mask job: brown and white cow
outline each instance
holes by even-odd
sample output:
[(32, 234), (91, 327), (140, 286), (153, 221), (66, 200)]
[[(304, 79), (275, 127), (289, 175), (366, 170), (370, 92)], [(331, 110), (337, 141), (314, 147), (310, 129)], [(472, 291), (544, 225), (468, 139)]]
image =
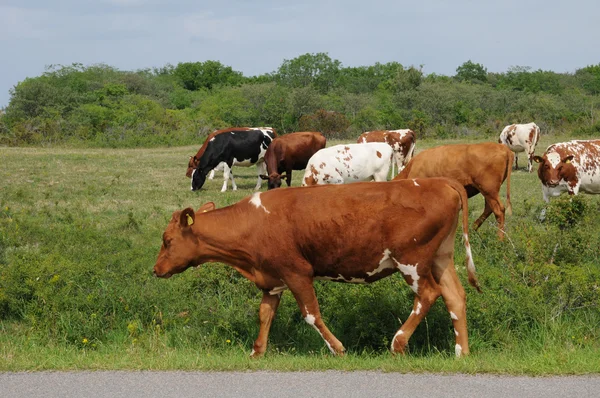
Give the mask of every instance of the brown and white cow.
[(444, 177), (456, 179), (465, 187), (469, 198), (479, 193), (483, 194), (485, 201), (485, 207), (483, 213), (473, 224), (476, 231), (489, 216), (493, 212), (498, 223), (498, 236), (502, 240), (504, 236), (505, 208), (500, 201), (499, 194), (500, 188), (504, 181), (507, 180), (506, 193), (506, 212), (511, 215), (510, 188), (510, 179), (514, 155), (505, 145), (494, 143), (481, 143), (477, 144), (465, 144), (440, 146), (425, 150), (415, 156), (394, 180), (401, 179), (436, 177)]
[[(411, 159), (414, 153), (416, 141), (415, 134), (411, 129), (403, 129), (399, 130), (381, 130), (366, 132), (360, 135), (356, 143), (379, 142), (384, 142), (389, 144), (393, 149), (397, 172), (399, 173)], [(392, 176), (394, 176), (394, 168), (392, 163)]]
[(264, 156), (264, 159), (267, 171), (267, 175), (260, 175), (261, 179), (268, 180), (268, 189), (280, 188), (281, 184), (281, 180), (285, 178), (288, 186), (291, 186), (292, 174), (292, 170), (301, 170), (305, 169), (310, 158), (315, 153), (326, 146), (326, 139), (320, 132), (295, 132), (275, 138), (269, 146)]
[(540, 128), (533, 122), (526, 124), (514, 124), (506, 126), (502, 131), (497, 142), (505, 145), (515, 153), (515, 169), (518, 169), (518, 152), (525, 152), (528, 157), (528, 171), (531, 172), (533, 168), (533, 159), (536, 146), (539, 140), (540, 132)]
[(377, 182), (386, 181), (392, 161), (393, 150), (387, 143), (373, 142), (362, 144), (343, 144), (321, 149), (312, 156), (307, 164), (303, 179), (302, 186), (308, 186), (324, 184), (343, 184), (364, 181), (372, 179)]
[(551, 196), (558, 196), (565, 191), (572, 195), (577, 195), (580, 191), (592, 194), (600, 194), (600, 140), (575, 140), (567, 142), (557, 143), (549, 146), (543, 156), (535, 156), (534, 161), (539, 163), (538, 176), (542, 183), (543, 198), (548, 203)]
[(468, 209), (466, 192), (460, 184), (450, 179), (418, 179), (392, 182), (318, 186), (306, 188), (297, 187), (255, 193), (233, 205), (218, 210), (211, 201), (195, 211), (191, 208), (174, 212), (164, 234), (154, 271), (155, 276), (166, 278), (206, 262), (221, 262), (230, 265), (261, 289), (263, 294), (259, 312), (260, 328), (251, 356), (260, 357), (266, 350), (269, 330), (284, 290), (289, 289), (294, 296), (305, 321), (319, 332), (332, 352), (342, 356), (345, 347), (329, 330), (323, 322), (313, 284), (314, 280), (327, 280), (351, 283), (371, 283), (399, 271), (415, 294), (412, 312), (392, 339), (391, 352), (403, 353), (412, 334), (438, 297), (442, 296), (454, 325), (456, 356), (469, 354), (467, 331), (465, 293), (454, 268), (454, 249), (455, 235), (459, 220), (458, 213), (462, 209), (462, 224), (469, 282), (479, 290), (468, 238)]

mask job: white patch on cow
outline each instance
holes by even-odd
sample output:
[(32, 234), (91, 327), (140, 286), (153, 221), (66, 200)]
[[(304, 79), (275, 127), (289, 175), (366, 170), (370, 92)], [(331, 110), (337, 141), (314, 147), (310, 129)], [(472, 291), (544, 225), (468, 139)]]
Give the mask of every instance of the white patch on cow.
[(416, 312), (417, 315), (419, 315), (421, 311), (422, 307), (421, 303), (419, 302), (418, 301)]
[(396, 259), (393, 259), (396, 264), (397, 268), (406, 276), (410, 276), (413, 282), (410, 288), (418, 295), (418, 281), (420, 277), (417, 272), (418, 263), (414, 265), (407, 264), (403, 264), (399, 263)]
[(307, 312), (307, 314), (304, 319), (309, 325), (314, 326), (315, 326), (315, 322), (316, 318), (311, 314)]
[(462, 346), (460, 344), (456, 344), (455, 349), (456, 358), (457, 357), (461, 357), (462, 353)]
[(413, 179), (413, 182), (415, 186), (421, 186), (415, 181), (417, 180)]
[(315, 324), (316, 319), (315, 316), (309, 313), (307, 308), (305, 305), (305, 310), (307, 315), (304, 317), (305, 321), (315, 329), (323, 339), (331, 353), (335, 355), (337, 353), (333, 349), (330, 343), (326, 340), (321, 332)]
[(454, 332), (457, 337), (459, 336), (459, 332), (455, 329), (454, 328)]
[(560, 155), (559, 154), (555, 152), (552, 152), (547, 154), (547, 158), (553, 168), (556, 168), (561, 161)]
[(266, 213), (270, 214), (270, 210), (269, 212), (262, 203), (260, 197), (261, 193), (259, 192), (257, 192), (253, 194), (249, 202), (253, 204), (257, 209), (260, 208), (262, 208)]
[(209, 142), (211, 142), (215, 140), (215, 137), (214, 137), (210, 139)]
[(451, 319), (456, 320), (458, 320), (458, 318), (454, 312), (450, 311), (450, 313)]
[(255, 352), (255, 351), (253, 348), (252, 351), (250, 355), (250, 356), (254, 356)]
[(399, 330), (394, 336), (392, 340), (391, 347), (391, 351), (393, 351), (393, 349), (394, 343), (397, 337), (405, 333), (401, 330)]
[(466, 233), (462, 235), (465, 242), (466, 252), (466, 253), (468, 261), (468, 267), (471, 272), (475, 272), (475, 266), (473, 260), (473, 258), (469, 242), (468, 236)]
[(288, 289), (287, 285), (284, 284), (283, 286), (279, 286), (272, 289), (269, 292), (270, 295), (281, 295), (283, 291)]
[(385, 269), (394, 268), (393, 262), (391, 260), (390, 256), (391, 252), (389, 249), (385, 249), (383, 253), (383, 257), (380, 261), (378, 267), (374, 270), (370, 272), (366, 272), (368, 276), (372, 276), (373, 275), (381, 272)]
[(236, 133), (232, 132), (230, 134), (234, 135)]
[(192, 172), (191, 177), (192, 184), (190, 189), (193, 191), (193, 181), (194, 175), (196, 171), (196, 170), (195, 168)]

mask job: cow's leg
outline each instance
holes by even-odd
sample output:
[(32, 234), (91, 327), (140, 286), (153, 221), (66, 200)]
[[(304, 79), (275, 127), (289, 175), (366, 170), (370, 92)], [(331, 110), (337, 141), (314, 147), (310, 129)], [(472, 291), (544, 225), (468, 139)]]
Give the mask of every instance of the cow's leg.
[(528, 169), (529, 173), (531, 173), (533, 169), (533, 163), (534, 151), (530, 150), (528, 154)]
[(486, 202), (486, 206), (488, 204), (495, 216), (497, 221), (499, 230), (498, 231), (498, 236), (500, 240), (504, 240), (505, 215), (505, 209), (500, 200), (497, 193), (493, 194), (487, 194), (482, 192)]
[[(391, 349), (392, 353), (399, 353), (404, 354), (408, 341), (421, 321), (426, 315), (435, 301), (440, 295), (440, 287), (435, 281), (430, 273), (427, 278), (420, 278), (417, 282), (417, 291), (415, 297), (412, 311), (406, 321), (393, 337), (391, 345)], [(414, 281), (409, 281), (405, 275), (407, 282), (414, 284)]]
[[(238, 189), (236, 184), (234, 180), (234, 176), (233, 173), (232, 168), (229, 168), (230, 172), (230, 177), (232, 185), (232, 190), (235, 191)], [(225, 167), (228, 167), (226, 164)]]
[(474, 230), (477, 230), (486, 219), (492, 214), (492, 210), (486, 198), (485, 201), (485, 205), (484, 210), (480, 217), (474, 222), (473, 227)]
[[(224, 164), (223, 169), (223, 185), (221, 191), (221, 192), (225, 192), (227, 189), (227, 184), (230, 177), (231, 169), (227, 166), (229, 165)], [(233, 188), (233, 183), (232, 186)]]
[(515, 156), (515, 162), (514, 169), (517, 170), (518, 170), (518, 152), (514, 152)]
[(262, 183), (262, 179), (260, 176), (267, 173), (266, 169), (266, 165), (264, 161), (260, 161), (262, 162), (257, 163), (257, 169), (258, 179), (257, 184), (255, 187), (255, 191), (257, 191), (261, 189)]
[(307, 323), (317, 330), (324, 340), (331, 352), (336, 355), (343, 355), (345, 350), (341, 342), (331, 333), (322, 320), (319, 307), (312, 282), (312, 278), (303, 278), (299, 280), (294, 278), (293, 283), (290, 281), (286, 281), (287, 286), (294, 296), (304, 318)]
[(458, 357), (469, 354), (468, 337), (466, 317), (466, 297), (464, 289), (456, 273), (453, 260), (454, 252), (454, 232), (443, 242), (434, 259), (434, 264), (432, 271), (434, 278), (440, 287), (442, 296), (453, 323), (456, 343), (455, 348), (455, 352)]
[(265, 353), (267, 346), (270, 328), (280, 302), (282, 292), (274, 294), (270, 294), (269, 291), (263, 291), (263, 297), (260, 305), (259, 314), (260, 327), (259, 334), (253, 346), (253, 350), (251, 354), (251, 358), (257, 358), (261, 356)]
[(291, 185), (292, 177), (292, 169), (288, 169), (290, 170), (286, 170), (286, 182), (288, 187), (292, 186)]
[(209, 174), (208, 179), (213, 180), (215, 175), (215, 169), (212, 169)]

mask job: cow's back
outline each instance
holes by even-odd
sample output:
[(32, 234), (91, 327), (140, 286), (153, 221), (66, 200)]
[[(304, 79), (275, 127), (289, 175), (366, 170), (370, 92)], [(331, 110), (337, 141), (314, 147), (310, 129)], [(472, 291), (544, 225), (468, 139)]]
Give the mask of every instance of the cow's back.
[(436, 177), (444, 177), (456, 179), (464, 185), (471, 184), (475, 178), (497, 170), (504, 179), (507, 161), (511, 158), (510, 150), (505, 145), (494, 143), (483, 143), (477, 144), (444, 145), (425, 150), (416, 155), (395, 179)]
[[(460, 196), (446, 179), (428, 179), (419, 181), (406, 180), (377, 183), (373, 182), (342, 185), (326, 185), (270, 191), (254, 194), (248, 201), (248, 209), (244, 210), (249, 222), (260, 224), (267, 221), (271, 228), (263, 228), (256, 236), (256, 246), (265, 248), (264, 256), (273, 257), (272, 248), (277, 246), (277, 251), (284, 257), (298, 250), (314, 265), (316, 275), (335, 274), (337, 267), (344, 267), (348, 262), (365, 261), (376, 263), (380, 261), (386, 249), (401, 252), (425, 243), (431, 238), (431, 231), (437, 231), (441, 225), (451, 229), (461, 206)], [(411, 224), (411, 228), (401, 227)], [(271, 244), (264, 245), (265, 240)]]

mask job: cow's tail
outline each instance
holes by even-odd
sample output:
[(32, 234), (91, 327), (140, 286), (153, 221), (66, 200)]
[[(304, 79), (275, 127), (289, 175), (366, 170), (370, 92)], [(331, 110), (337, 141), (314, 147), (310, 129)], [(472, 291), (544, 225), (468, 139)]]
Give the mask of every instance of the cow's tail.
[(466, 265), (469, 283), (480, 293), (482, 292), (481, 288), (477, 279), (476, 272), (468, 236), (468, 199), (466, 191), (462, 185), (457, 180), (449, 180), (449, 185), (459, 194), (461, 203), (462, 214), (463, 237), (466, 256)]
[(416, 144), (416, 140), (415, 142), (414, 138), (409, 149), (407, 153), (407, 155), (404, 161), (404, 165), (406, 165), (412, 158), (413, 157)]
[(514, 162), (514, 158), (515, 154), (510, 150), (508, 150), (507, 170), (506, 177), (507, 184), (506, 185), (506, 199), (505, 214), (512, 215), (512, 207), (510, 197), (510, 191), (511, 175)]

